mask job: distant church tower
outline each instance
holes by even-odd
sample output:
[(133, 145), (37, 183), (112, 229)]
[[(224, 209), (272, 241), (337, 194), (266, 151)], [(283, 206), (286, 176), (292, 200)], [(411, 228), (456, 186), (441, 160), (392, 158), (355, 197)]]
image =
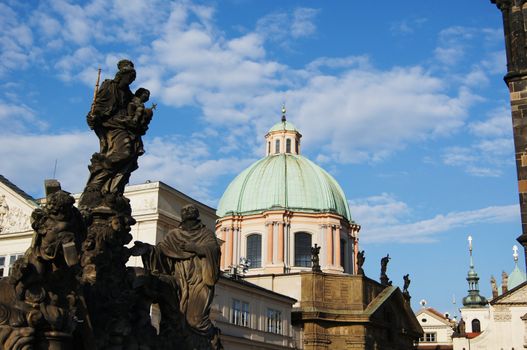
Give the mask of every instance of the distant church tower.
[(504, 28), (507, 62), (507, 73), (504, 78), (510, 92), (510, 96), (517, 171), (519, 198), (521, 212), (522, 230), (522, 234), (517, 239), (520, 244), (524, 247), (525, 257), (525, 262), (527, 267), (527, 34), (526, 30), (527, 18), (527, 0), (490, 0), (502, 12)]
[(463, 307), (460, 308), (462, 319), (465, 324), (466, 333), (478, 333), (487, 328), (489, 318), (488, 313), (489, 313), (488, 302), (484, 296), (480, 295), (479, 286), (479, 278), (474, 266), (472, 251), (472, 238), (470, 235), (468, 238), (469, 243), (470, 261), (470, 265), (466, 280), (467, 280), (469, 289), (468, 290), (468, 295), (463, 298)]

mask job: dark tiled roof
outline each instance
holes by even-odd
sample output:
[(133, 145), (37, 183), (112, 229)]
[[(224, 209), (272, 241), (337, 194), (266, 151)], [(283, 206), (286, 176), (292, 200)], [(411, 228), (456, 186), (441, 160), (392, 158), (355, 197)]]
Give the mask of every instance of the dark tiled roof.
[(2, 175), (0, 175), (0, 182), (6, 185), (7, 186), (19, 195), (23, 197), (25, 199), (29, 201), (36, 202), (36, 200), (31, 196), (25, 192), (6, 178)]

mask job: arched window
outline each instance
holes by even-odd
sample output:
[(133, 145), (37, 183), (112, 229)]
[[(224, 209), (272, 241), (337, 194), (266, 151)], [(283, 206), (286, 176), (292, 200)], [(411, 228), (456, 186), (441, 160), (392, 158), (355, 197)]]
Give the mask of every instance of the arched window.
[(289, 139), (286, 139), (286, 153), (291, 153), (291, 139), (287, 138)]
[(294, 265), (302, 267), (311, 267), (311, 235), (307, 233), (303, 232), (295, 233), (294, 241), (295, 247), (294, 246), (295, 252), (295, 261)]
[(299, 141), (297, 140), (295, 140), (295, 153), (298, 154), (299, 152)]
[(281, 140), (277, 139), (275, 141), (275, 153), (279, 153), (280, 151), (280, 141)]
[(268, 154), (271, 154), (271, 143), (269, 140), (268, 145)]
[(246, 257), (250, 263), (250, 268), (254, 268), (261, 267), (261, 262), (262, 240), (260, 234), (252, 234), (247, 237), (247, 246)]
[(481, 328), (480, 321), (477, 319), (473, 319), (471, 323), (472, 325), (472, 332), (481, 332)]

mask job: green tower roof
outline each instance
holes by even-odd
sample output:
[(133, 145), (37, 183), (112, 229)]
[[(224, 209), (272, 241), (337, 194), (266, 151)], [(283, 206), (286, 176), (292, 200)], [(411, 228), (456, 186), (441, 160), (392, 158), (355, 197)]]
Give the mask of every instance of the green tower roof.
[(352, 222), (348, 204), (343, 191), (335, 179), (320, 167), (306, 158), (300, 155), (282, 153), (268, 156), (256, 162), (237, 176), (230, 184), (220, 200), (216, 214), (221, 217), (234, 213), (244, 215), (259, 213), (272, 209), (285, 209), (293, 211), (314, 213), (327, 212), (339, 214)]
[(510, 290), (527, 280), (526, 275), (523, 271), (520, 270), (517, 263), (516, 263), (514, 268), (512, 272), (509, 274), (507, 284), (508, 289)]

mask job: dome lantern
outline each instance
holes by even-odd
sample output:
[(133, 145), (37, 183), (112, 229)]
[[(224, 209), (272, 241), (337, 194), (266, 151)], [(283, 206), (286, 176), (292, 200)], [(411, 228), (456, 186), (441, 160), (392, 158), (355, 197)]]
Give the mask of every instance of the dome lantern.
[(274, 125), (265, 136), (266, 144), (266, 156), (281, 154), (289, 154), (300, 155), (300, 139), (302, 136), (292, 123), (288, 122), (286, 118), (286, 109), (284, 104), (282, 110), (281, 121)]

